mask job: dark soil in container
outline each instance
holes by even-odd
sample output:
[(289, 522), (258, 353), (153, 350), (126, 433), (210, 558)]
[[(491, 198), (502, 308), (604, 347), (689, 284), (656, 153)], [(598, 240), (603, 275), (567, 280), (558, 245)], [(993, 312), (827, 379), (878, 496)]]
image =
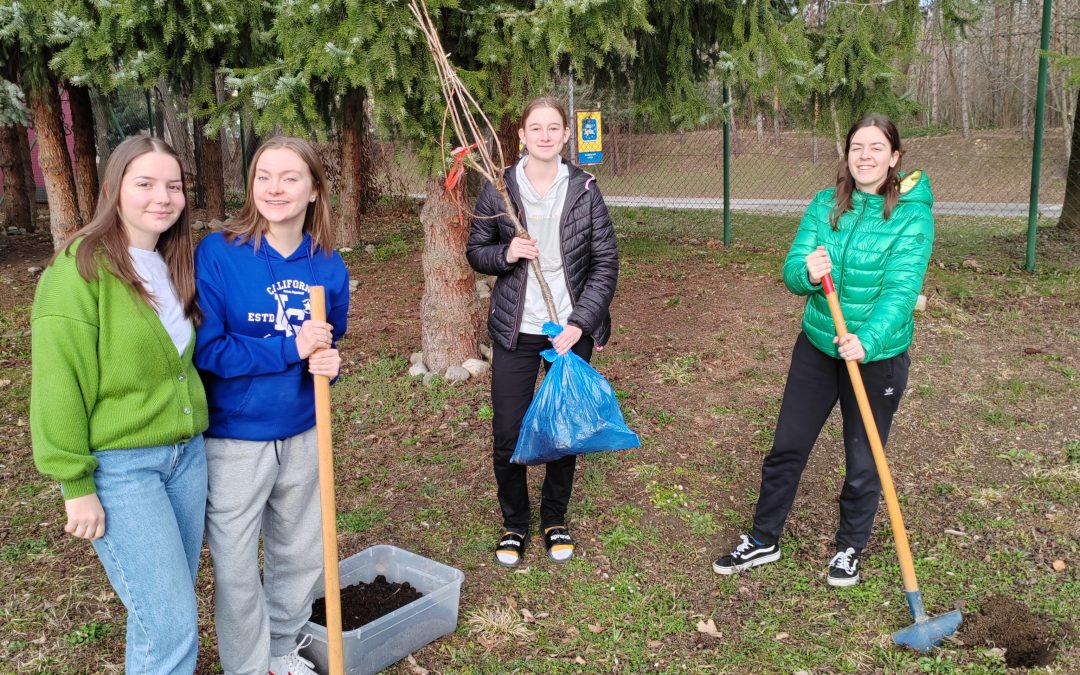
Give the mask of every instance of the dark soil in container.
[[(389, 583), (383, 575), (379, 575), (370, 583), (361, 582), (341, 589), (342, 630), (347, 631), (357, 629), (418, 599), (423, 596), (409, 582), (399, 583)], [(326, 626), (325, 599), (319, 598), (312, 605), (311, 623)]]
[(1016, 600), (995, 594), (982, 601), (979, 613), (965, 618), (959, 632), (960, 639), (967, 645), (1004, 648), (1007, 667), (1016, 668), (1029, 668), (1049, 665), (1056, 658), (1051, 629), (1044, 620)]

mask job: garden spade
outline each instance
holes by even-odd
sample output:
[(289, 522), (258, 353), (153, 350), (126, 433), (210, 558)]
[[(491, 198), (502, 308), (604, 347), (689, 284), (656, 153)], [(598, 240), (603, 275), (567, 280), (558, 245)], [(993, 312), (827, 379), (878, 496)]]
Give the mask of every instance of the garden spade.
[[(878, 472), (892, 528), (908, 605), (915, 623), (892, 634), (895, 643), (922, 652), (927, 652), (947, 637), (955, 633), (962, 620), (961, 612), (956, 610), (932, 618), (926, 614), (918, 584), (906, 532), (895, 489), (879, 434), (857, 363), (853, 361), (846, 361), (850, 378)], [(848, 332), (831, 275), (827, 274), (821, 280), (838, 336), (843, 338)]]
[[(336, 526), (336, 505), (332, 445), (332, 421), (330, 407), (330, 384), (328, 376), (314, 376), (321, 512), (322, 516), (322, 538), (328, 660), (330, 675), (344, 675), (344, 668), (339, 569)], [(311, 319), (326, 321), (325, 289), (321, 286), (311, 286), (309, 290)]]

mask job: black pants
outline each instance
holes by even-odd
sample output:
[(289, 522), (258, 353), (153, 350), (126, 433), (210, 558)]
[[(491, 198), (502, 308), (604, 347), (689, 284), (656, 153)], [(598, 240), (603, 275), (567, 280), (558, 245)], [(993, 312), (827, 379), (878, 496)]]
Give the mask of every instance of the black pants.
[[(814, 347), (804, 333), (800, 333), (794, 348), (772, 449), (763, 462), (761, 487), (751, 536), (768, 545), (777, 542), (796, 495), (799, 481), (820, 431), (838, 400), (841, 406), (846, 465), (845, 481), (840, 497), (840, 519), (836, 539), (837, 549), (864, 549), (869, 538), (880, 499), (881, 486), (845, 362), (827, 355)], [(882, 442), (886, 442), (892, 421), (908, 381), (910, 358), (906, 352), (891, 358), (860, 365), (861, 374)]]
[[(517, 443), (522, 420), (533, 398), (540, 364), (547, 369), (550, 364), (540, 356), (540, 352), (552, 346), (550, 340), (542, 335), (519, 334), (515, 351), (507, 351), (497, 344), (493, 345), (492, 375), (493, 443), (493, 464), (504, 528), (527, 535), (530, 525), (530, 505), (528, 493), (526, 466), (510, 462)], [(576, 463), (576, 455), (571, 455), (546, 464), (541, 503), (541, 528), (564, 524), (571, 493)], [(594, 343), (590, 337), (582, 336), (571, 350), (588, 362), (591, 358)]]

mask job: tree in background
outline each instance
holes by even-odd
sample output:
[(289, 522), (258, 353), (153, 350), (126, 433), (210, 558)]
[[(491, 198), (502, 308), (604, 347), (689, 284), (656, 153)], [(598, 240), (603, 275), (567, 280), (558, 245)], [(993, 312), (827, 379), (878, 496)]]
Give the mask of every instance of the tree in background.
[[(1062, 209), (1057, 225), (1060, 230), (1067, 230), (1074, 233), (1080, 232), (1080, 122), (1080, 90), (1078, 90), (1075, 101), (1067, 164), (1065, 192)], [(1070, 74), (1069, 83), (1074, 86), (1080, 85), (1080, 56), (1070, 56), (1058, 55), (1055, 59), (1058, 65)]]
[(0, 224), (22, 228), (31, 231), (33, 227), (32, 190), (26, 184), (26, 174), (21, 146), (25, 146), (27, 141), (25, 124), (28, 120), (29, 114), (24, 102), (24, 94), (13, 81), (16, 75), (13, 63), (5, 59), (5, 72), (0, 75), (0, 172), (3, 176), (4, 186)]
[(53, 66), (74, 82), (91, 83), (106, 93), (131, 85), (151, 90), (161, 80), (182, 102), (181, 108), (189, 111), (195, 142), (194, 158), (197, 171), (197, 202), (203, 202), (210, 217), (224, 219), (225, 209), (221, 135), (218, 127), (206, 128), (207, 121), (222, 102), (224, 91), (218, 73), (220, 67), (232, 65), (262, 45), (264, 10), (262, 4), (248, 0), (207, 0), (197, 3), (176, 2), (148, 3), (137, 0), (116, 0), (108, 3), (95, 3), (92, 8), (76, 2), (56, 12), (67, 27), (66, 47), (58, 51)]
[(824, 65), (823, 81), (827, 84), (824, 96), (832, 121), (838, 155), (842, 156), (843, 135), (849, 126), (862, 115), (871, 111), (883, 113), (901, 120), (908, 118), (916, 108), (915, 102), (901, 90), (904, 70), (914, 57), (920, 22), (919, 0), (896, 0), (888, 3), (870, 2), (833, 3), (828, 5), (819, 29), (808, 28), (806, 33), (813, 50), (814, 61)]
[(37, 139), (39, 164), (43, 173), (50, 214), (50, 229), (54, 245), (57, 249), (70, 233), (84, 224), (79, 211), (75, 182), (61, 113), (60, 80), (49, 67), (49, 62), (55, 53), (62, 35), (57, 35), (53, 25), (55, 5), (44, 0), (27, 0), (23, 2), (0, 5), (0, 46), (9, 58), (18, 60), (21, 85), (26, 97)]

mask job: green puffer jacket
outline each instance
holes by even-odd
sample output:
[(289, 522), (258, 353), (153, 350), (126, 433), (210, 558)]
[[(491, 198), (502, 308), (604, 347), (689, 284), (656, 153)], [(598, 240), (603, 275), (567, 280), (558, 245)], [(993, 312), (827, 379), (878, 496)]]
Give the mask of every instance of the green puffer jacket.
[(934, 232), (931, 210), (933, 198), (927, 176), (918, 170), (902, 178), (900, 200), (887, 221), (883, 216), (884, 197), (857, 191), (853, 194), (852, 208), (841, 216), (836, 231), (829, 224), (829, 215), (834, 203), (834, 188), (824, 189), (816, 195), (803, 217), (783, 268), (783, 278), (788, 289), (795, 294), (808, 296), (801, 326), (813, 345), (826, 354), (839, 358), (834, 339), (836, 331), (821, 285), (810, 285), (804, 258), (820, 245), (825, 246), (832, 262), (832, 274), (848, 329), (860, 338), (866, 353), (865, 362), (887, 359), (904, 352), (912, 341), (914, 308), (930, 258)]

